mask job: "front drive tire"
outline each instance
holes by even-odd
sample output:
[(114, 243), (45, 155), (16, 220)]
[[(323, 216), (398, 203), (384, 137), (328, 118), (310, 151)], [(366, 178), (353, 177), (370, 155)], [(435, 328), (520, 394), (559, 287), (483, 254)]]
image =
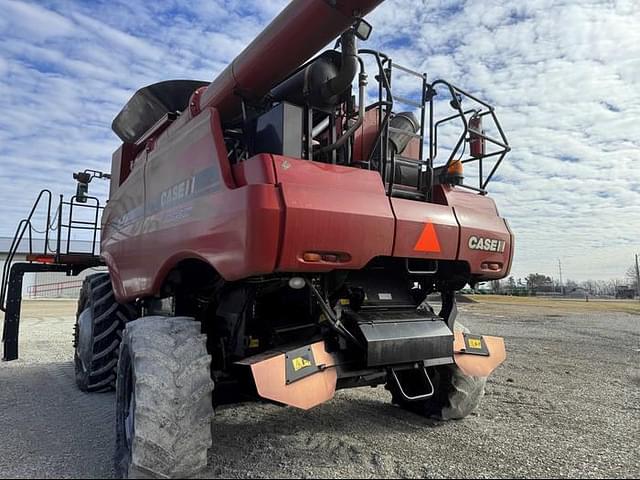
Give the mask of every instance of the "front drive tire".
[(200, 324), (189, 317), (172, 317), (143, 317), (128, 324), (123, 333), (118, 365), (116, 391), (116, 447), (114, 459), (116, 475), (122, 478), (182, 478), (191, 476), (207, 466), (207, 450), (212, 446), (211, 423), (213, 415), (212, 398), (213, 382), (210, 375), (211, 358), (206, 349), (206, 336), (201, 334)]
[(98, 392), (111, 390), (115, 387), (116, 369), (122, 330), (127, 322), (136, 317), (136, 310), (131, 304), (117, 304), (109, 274), (105, 272), (88, 275), (83, 282), (79, 297), (74, 334), (74, 360), (76, 384), (81, 391), (88, 392)]

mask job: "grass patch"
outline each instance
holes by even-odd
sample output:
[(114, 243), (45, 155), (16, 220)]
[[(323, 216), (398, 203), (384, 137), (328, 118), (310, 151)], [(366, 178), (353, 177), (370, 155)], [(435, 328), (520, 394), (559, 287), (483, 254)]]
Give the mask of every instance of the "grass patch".
[(636, 300), (610, 300), (590, 299), (586, 301), (583, 299), (567, 299), (536, 297), (523, 297), (496, 295), (467, 295), (472, 299), (480, 304), (510, 305), (524, 307), (529, 307), (548, 308), (571, 312), (602, 311), (621, 312), (640, 315), (640, 301)]

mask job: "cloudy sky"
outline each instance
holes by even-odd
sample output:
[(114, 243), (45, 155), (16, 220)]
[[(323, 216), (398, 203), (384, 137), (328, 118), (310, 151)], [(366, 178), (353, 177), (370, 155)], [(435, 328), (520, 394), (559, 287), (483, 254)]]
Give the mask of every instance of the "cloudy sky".
[[(513, 149), (488, 188), (518, 237), (513, 275), (520, 278), (533, 271), (558, 276), (557, 261), (562, 260), (564, 278), (579, 280), (621, 278), (640, 248), (640, 0), (389, 0), (369, 17), (375, 28), (368, 45), (386, 51), (400, 63), (428, 72), (430, 79), (446, 78), (494, 103)], [(144, 85), (171, 78), (212, 79), (281, 10), (287, 0), (208, 0), (192, 1), (156, 0), (152, 2), (43, 0), (36, 2), (0, 1), (0, 236), (10, 235), (42, 186), (56, 193), (69, 193), (74, 189), (71, 172), (88, 168), (109, 171), (111, 154), (119, 142), (110, 129), (111, 121), (134, 91)], [(93, 193), (106, 193), (105, 185), (92, 185)]]

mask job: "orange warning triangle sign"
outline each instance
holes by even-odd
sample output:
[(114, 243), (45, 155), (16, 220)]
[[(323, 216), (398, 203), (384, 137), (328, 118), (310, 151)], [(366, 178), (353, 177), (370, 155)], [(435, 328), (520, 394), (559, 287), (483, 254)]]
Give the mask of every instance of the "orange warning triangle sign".
[(434, 227), (432, 223), (427, 223), (424, 227), (422, 232), (417, 242), (414, 247), (414, 251), (425, 252), (433, 252), (440, 253), (441, 250), (438, 238)]

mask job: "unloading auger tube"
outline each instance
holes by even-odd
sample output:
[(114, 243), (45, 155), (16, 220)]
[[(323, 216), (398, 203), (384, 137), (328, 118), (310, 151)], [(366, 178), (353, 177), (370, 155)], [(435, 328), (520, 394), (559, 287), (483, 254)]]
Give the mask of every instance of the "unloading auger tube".
[[(326, 45), (339, 36), (357, 20), (376, 8), (384, 0), (294, 0), (272, 21), (244, 51), (239, 54), (209, 86), (198, 91), (191, 101), (191, 114), (196, 113), (208, 107), (215, 107), (220, 114), (223, 122), (240, 115), (242, 99), (258, 100)], [(340, 83), (338, 78), (331, 83)], [(338, 86), (331, 84), (329, 88)]]

